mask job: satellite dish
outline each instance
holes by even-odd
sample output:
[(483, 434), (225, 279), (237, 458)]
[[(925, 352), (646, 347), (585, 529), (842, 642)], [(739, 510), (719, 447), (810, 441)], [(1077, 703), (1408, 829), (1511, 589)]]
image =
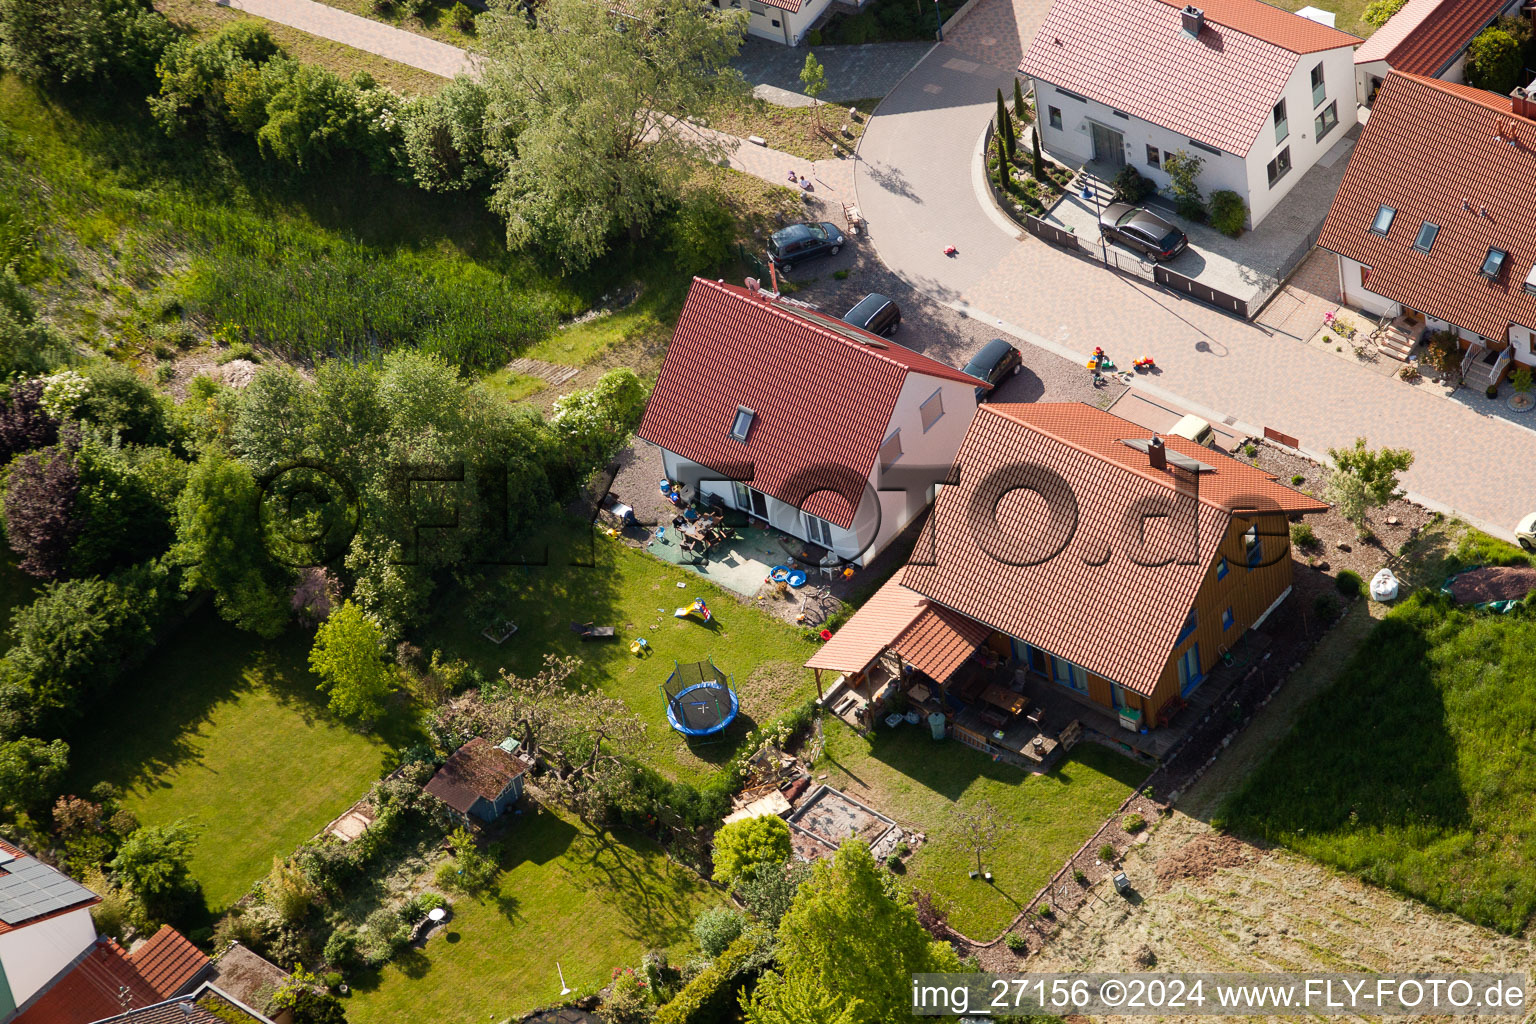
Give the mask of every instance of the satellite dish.
[(751, 277), (745, 278), (745, 286), (747, 290), (754, 293), (759, 292), (761, 287), (760, 282), (757, 278)]

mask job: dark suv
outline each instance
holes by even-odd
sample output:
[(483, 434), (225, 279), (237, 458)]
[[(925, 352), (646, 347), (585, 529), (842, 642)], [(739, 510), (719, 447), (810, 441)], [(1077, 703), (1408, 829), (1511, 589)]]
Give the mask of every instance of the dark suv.
[(1157, 262), (1170, 260), (1182, 253), (1189, 243), (1186, 235), (1164, 219), (1146, 210), (1127, 203), (1111, 203), (1100, 215), (1100, 231), (1103, 236), (1123, 244)]
[(1022, 357), (1018, 349), (1002, 339), (992, 339), (967, 363), (962, 372), (985, 382), (986, 386), (977, 386), (976, 391), (977, 402), (982, 401), (987, 394), (1008, 375), (1018, 373), (1022, 368)]
[(787, 272), (796, 264), (813, 257), (837, 254), (845, 242), (844, 234), (831, 222), (794, 224), (771, 234), (767, 247), (770, 260), (781, 270)]
[(899, 307), (890, 298), (877, 294), (869, 294), (862, 299), (842, 317), (845, 322), (874, 334), (890, 338), (897, 332), (901, 319)]

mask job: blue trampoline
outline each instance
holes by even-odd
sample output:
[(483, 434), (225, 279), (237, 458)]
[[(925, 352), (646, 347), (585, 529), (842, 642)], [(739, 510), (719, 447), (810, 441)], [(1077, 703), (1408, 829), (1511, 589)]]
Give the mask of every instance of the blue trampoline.
[(666, 700), (668, 721), (672, 728), (688, 737), (703, 737), (716, 735), (729, 727), (739, 711), (738, 696), (731, 683), (731, 678), (707, 660), (686, 665), (675, 661), (673, 671), (661, 689)]

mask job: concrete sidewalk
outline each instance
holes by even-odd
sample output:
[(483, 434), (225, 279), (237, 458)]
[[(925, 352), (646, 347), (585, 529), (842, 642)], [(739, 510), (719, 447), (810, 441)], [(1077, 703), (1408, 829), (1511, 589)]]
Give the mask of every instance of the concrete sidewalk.
[(463, 74), (474, 74), (471, 56), (466, 50), (309, 0), (211, 0), (218, 5), (236, 9), (448, 78)]

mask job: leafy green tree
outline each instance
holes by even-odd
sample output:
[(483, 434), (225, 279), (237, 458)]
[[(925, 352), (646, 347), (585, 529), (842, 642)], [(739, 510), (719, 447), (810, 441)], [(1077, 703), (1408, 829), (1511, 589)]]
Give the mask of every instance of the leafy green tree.
[(746, 906), (749, 911), (771, 928), (776, 928), (791, 906), (800, 886), (809, 875), (809, 866), (797, 860), (784, 864), (766, 863), (747, 870), (733, 883), (732, 892)]
[(461, 191), (483, 183), (490, 170), (484, 159), (484, 131), (488, 98), (484, 88), (472, 79), (460, 76), (434, 95), (414, 102), (403, 113), (403, 141), (409, 169), (417, 185), (429, 191)]
[(264, 156), (306, 171), (327, 162), (350, 142), (359, 129), (357, 90), (328, 69), (284, 59), (269, 61), (262, 70), (270, 91), (266, 106), (267, 120), (256, 132), (256, 139)]
[(174, 535), (171, 524), (171, 508), (185, 480), (185, 464), (162, 450), (111, 446), (88, 440), (75, 456), (80, 475), (80, 488), (73, 508), (80, 532), (71, 549), (67, 567), (74, 576), (106, 574), (159, 555), (168, 547)]
[(622, 368), (606, 372), (591, 389), (565, 396), (556, 401), (550, 423), (562, 442), (566, 459), (585, 469), (585, 474), (609, 461), (626, 445), (644, 410), (649, 390), (632, 370)]
[(505, 170), (493, 193), (492, 206), (506, 221), (508, 246), (518, 249), (540, 246), (569, 267), (583, 268), (604, 253), (616, 232), (626, 227), (635, 238), (649, 229), (694, 171), (718, 151), (693, 132), (686, 117), (704, 114), (717, 103), (745, 95), (745, 83), (729, 64), (744, 36), (748, 14), (743, 10), (722, 11), (693, 0), (633, 0), (621, 8), (579, 0), (545, 0), (529, 13), (519, 6), (498, 4), (478, 19), (478, 36), (492, 122), (517, 126), (517, 134), (494, 133), (488, 148), (491, 162)]
[(96, 362), (82, 370), (88, 384), (86, 395), (75, 412), (83, 423), (94, 424), (102, 434), (124, 444), (161, 445), (168, 441), (166, 401), (128, 365), (112, 362)]
[(288, 622), (290, 609), (286, 588), (290, 576), (270, 555), (261, 524), (261, 493), (248, 467), (211, 449), (195, 465), (177, 504), (176, 558), (186, 566), (183, 582), (188, 591), (211, 590), (220, 615), (237, 626), (268, 637), (276, 636)]
[(1175, 153), (1164, 156), (1164, 171), (1170, 175), (1170, 190), (1180, 215), (1192, 220), (1202, 220), (1205, 215), (1204, 201), (1199, 185), (1199, 177), (1204, 162), (1202, 158), (1179, 148)]
[(285, 55), (263, 24), (250, 19), (229, 23), (208, 38), (182, 37), (168, 47), (158, 63), (159, 94), (148, 101), (158, 123), (170, 134), (187, 127), (195, 118), (210, 123), (226, 123), (252, 135), (265, 123), (267, 95), (260, 82), (260, 68), (268, 61)]
[(62, 739), (49, 742), (29, 737), (24, 737), (0, 744), (0, 807), (21, 810), (35, 808), (50, 799), (58, 789), (68, 768), (69, 747)]
[(150, 919), (159, 920), (179, 907), (196, 894), (199, 887), (188, 871), (196, 832), (184, 821), (179, 820), (168, 825), (142, 827), (127, 836), (109, 866), (117, 880), (128, 889)]
[(817, 862), (779, 928), (779, 963), (784, 982), (803, 998), (813, 998), (823, 1005), (850, 1011), (849, 1024), (894, 1024), (910, 1020), (910, 977), (916, 973), (956, 972), (961, 969), (959, 957), (947, 943), (936, 941), (921, 927), (912, 904), (888, 895), (881, 872), (864, 843), (853, 840), (844, 843), (833, 859)]
[(0, 65), (23, 78), (46, 85), (82, 87), (114, 80), (146, 80), (163, 50), (174, 39), (175, 31), (147, 0), (0, 0)]
[(812, 52), (808, 52), (799, 76), (804, 94), (811, 98), (814, 119), (818, 130), (822, 129), (819, 98), (826, 88), (826, 79), (824, 66), (817, 60)]
[(1374, 450), (1368, 449), (1366, 438), (1357, 438), (1353, 447), (1328, 449), (1333, 466), (1328, 476), (1326, 496), (1363, 536), (1367, 531), (1367, 516), (1370, 509), (1384, 505), (1403, 496), (1399, 486), (1399, 474), (1414, 465), (1414, 455), (1410, 450), (1385, 447)]
[(676, 271), (682, 275), (704, 274), (722, 267), (732, 259), (736, 232), (736, 223), (730, 211), (727, 198), (720, 190), (711, 187), (688, 193), (683, 197), (669, 227), (669, 249)]
[(744, 993), (740, 1000), (746, 1024), (858, 1024), (862, 1019), (859, 1014), (860, 1003), (824, 989), (813, 976), (799, 974), (787, 979), (775, 972), (768, 972), (748, 995)]
[(764, 864), (782, 865), (788, 861), (792, 852), (791, 835), (788, 825), (776, 815), (761, 815), (756, 817), (741, 819), (721, 827), (714, 836), (714, 881), (730, 884), (748, 872)]
[(1478, 88), (1506, 95), (1518, 84), (1523, 62), (1520, 45), (1516, 39), (1501, 27), (1489, 27), (1478, 34), (1469, 45), (1465, 67), (1465, 77), (1468, 84)]
[(371, 722), (383, 714), (385, 700), (394, 688), (394, 675), (385, 659), (384, 635), (377, 622), (351, 601), (346, 601), (319, 627), (309, 658), (311, 670), (322, 680), (319, 689), (329, 694), (329, 705), (332, 712), (349, 721)]

